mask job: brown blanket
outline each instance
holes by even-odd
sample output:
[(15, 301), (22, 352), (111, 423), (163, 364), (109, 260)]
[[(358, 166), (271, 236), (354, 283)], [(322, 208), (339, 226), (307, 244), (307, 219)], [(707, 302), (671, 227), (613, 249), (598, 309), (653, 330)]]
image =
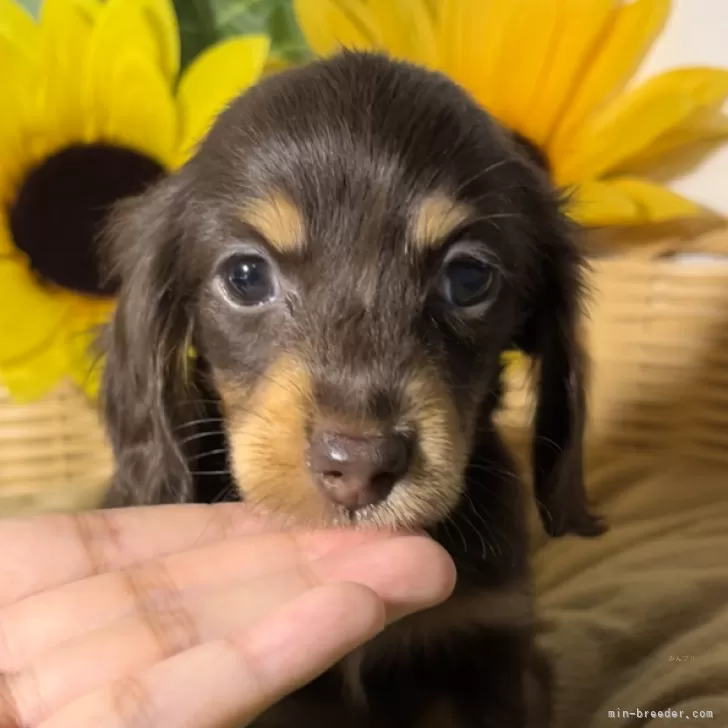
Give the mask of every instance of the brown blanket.
[(569, 538), (547, 543), (534, 519), (534, 564), (539, 621), (539, 644), (552, 663), (554, 685), (553, 728), (602, 728), (683, 725), (728, 728), (728, 471), (677, 459), (646, 457), (614, 450), (589, 457), (589, 489), (597, 510), (607, 516), (612, 528), (607, 535), (593, 542)]

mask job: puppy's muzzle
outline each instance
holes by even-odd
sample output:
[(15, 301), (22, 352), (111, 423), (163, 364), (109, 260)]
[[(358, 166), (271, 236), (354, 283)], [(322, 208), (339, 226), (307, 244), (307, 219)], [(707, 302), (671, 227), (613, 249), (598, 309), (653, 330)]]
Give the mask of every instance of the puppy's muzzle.
[(331, 502), (352, 512), (385, 500), (395, 485), (408, 473), (412, 458), (412, 442), (409, 437), (398, 433), (365, 437), (356, 437), (330, 430), (314, 428), (309, 439), (309, 453), (308, 464), (314, 481)]

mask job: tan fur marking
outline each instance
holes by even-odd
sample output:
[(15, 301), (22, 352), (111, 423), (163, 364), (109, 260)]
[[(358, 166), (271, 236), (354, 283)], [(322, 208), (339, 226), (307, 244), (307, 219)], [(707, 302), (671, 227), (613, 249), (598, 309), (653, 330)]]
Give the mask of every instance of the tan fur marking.
[(223, 399), (228, 426), (233, 473), (249, 502), (294, 518), (299, 523), (320, 523), (325, 517), (328, 505), (309, 476), (307, 468), (305, 423), (310, 410), (311, 390), (310, 378), (305, 368), (294, 356), (283, 356), (272, 364), (251, 392), (235, 395), (229, 385), (218, 385)]
[(419, 449), (422, 455), (414, 459), (407, 480), (409, 487), (395, 487), (389, 499), (391, 509), (396, 512), (402, 524), (422, 525), (434, 523), (445, 517), (457, 503), (461, 495), (463, 473), (467, 463), (468, 451), (468, 427), (462, 421), (444, 382), (436, 371), (428, 368), (423, 368), (414, 372), (407, 383), (405, 397), (409, 405), (403, 419), (414, 422), (417, 428)]
[(443, 244), (449, 235), (472, 216), (472, 210), (468, 205), (458, 202), (443, 193), (436, 193), (424, 199), (422, 203), (418, 206), (411, 222), (411, 233), (414, 246), (419, 249), (425, 249), (437, 247)]
[(305, 227), (303, 217), (300, 210), (282, 193), (276, 191), (264, 197), (247, 201), (240, 212), (240, 219), (253, 227), (263, 235), (267, 242), (280, 252), (284, 253), (300, 251), (303, 247), (305, 242)]

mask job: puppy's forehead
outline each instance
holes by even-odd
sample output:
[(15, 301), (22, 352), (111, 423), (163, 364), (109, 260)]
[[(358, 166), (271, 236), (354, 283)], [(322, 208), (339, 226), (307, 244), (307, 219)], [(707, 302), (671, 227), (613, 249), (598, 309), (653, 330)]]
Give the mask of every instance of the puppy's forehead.
[[(203, 146), (198, 162), (212, 187), (223, 191), (235, 214), (257, 226), (277, 248), (297, 249), (306, 237), (323, 245), (365, 235), (370, 240), (384, 240), (389, 235), (414, 240), (419, 247), (433, 246), (477, 208), (487, 202), (489, 191), (502, 185), (499, 165), (508, 155), (496, 126), (460, 89), (442, 76), (371, 54), (346, 54), (264, 79), (223, 113)], [(386, 232), (377, 229), (386, 223)]]

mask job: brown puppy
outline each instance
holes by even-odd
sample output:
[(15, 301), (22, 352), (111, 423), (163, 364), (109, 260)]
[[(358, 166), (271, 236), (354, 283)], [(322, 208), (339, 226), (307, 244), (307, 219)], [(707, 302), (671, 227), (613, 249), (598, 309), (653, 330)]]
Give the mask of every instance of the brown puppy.
[[(219, 119), (196, 156), (181, 170), (120, 211), (112, 228), (113, 254), (121, 284), (119, 306), (109, 333), (104, 387), (106, 416), (119, 467), (108, 505), (211, 499), (201, 471), (211, 471), (219, 495), (234, 481), (245, 500), (288, 515), (294, 524), (426, 528), (454, 557), (460, 574), (456, 591), (447, 604), (400, 622), (262, 719), (267, 726), (415, 726), (444, 708), (462, 726), (525, 726), (525, 675), (529, 654), (529, 589), (523, 516), (513, 464), (491, 422), (500, 394), (501, 354), (514, 345), (540, 361), (540, 383), (533, 452), (534, 489), (548, 533), (593, 536), (603, 529), (584, 501), (581, 454), (584, 411), (581, 358), (574, 335), (579, 313), (580, 261), (554, 190), (526, 153), (453, 83), (438, 75), (375, 55), (349, 53), (269, 78), (240, 98)], [(216, 449), (224, 450), (222, 465), (210, 466)]]

